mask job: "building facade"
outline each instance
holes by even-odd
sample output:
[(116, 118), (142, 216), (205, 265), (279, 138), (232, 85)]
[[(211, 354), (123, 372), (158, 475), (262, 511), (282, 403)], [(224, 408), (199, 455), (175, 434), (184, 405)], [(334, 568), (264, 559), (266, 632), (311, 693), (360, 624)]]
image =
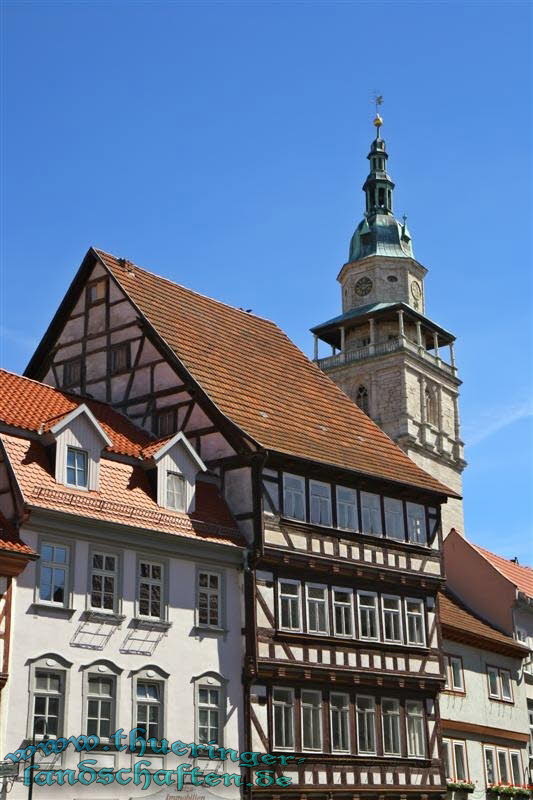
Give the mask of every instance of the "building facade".
[(29, 378), (109, 404), (156, 439), (155, 448), (180, 431), (218, 485), (246, 543), (247, 565), (244, 574), (245, 639), (243, 679), (245, 748), (286, 758), (276, 769), (292, 781), (288, 787), (258, 785), (250, 772), (246, 795), (326, 798), (385, 795), (435, 798), (445, 791), (437, 696), (444, 683), (436, 605), (437, 591), (443, 586), (441, 507), (458, 495), (411, 460), (272, 323), (197, 294), (124, 260), (91, 248), (25, 373)]
[[(415, 259), (412, 239), (404, 218), (400, 223), (393, 215), (393, 182), (387, 172), (388, 155), (380, 131), (382, 120), (378, 115), (374, 122), (377, 132), (369, 153), (370, 171), (363, 186), (366, 202), (364, 218), (358, 225), (350, 243), (349, 258), (337, 276), (341, 286), (342, 314), (312, 328), (315, 339), (315, 361), (416, 463), (461, 495), (461, 475), (465, 466), (459, 416), (459, 379), (454, 356), (454, 336), (427, 317), (424, 280), (428, 270)], [(443, 510), (443, 529), (445, 537), (452, 527), (461, 532), (465, 531), (461, 499), (453, 499)], [(332, 355), (319, 357), (319, 341), (332, 346)]]

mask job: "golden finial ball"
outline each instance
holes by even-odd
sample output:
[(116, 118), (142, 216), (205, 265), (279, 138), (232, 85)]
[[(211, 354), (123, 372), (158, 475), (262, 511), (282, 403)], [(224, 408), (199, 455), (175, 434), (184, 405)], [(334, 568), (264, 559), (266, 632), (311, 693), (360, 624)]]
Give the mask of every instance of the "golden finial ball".
[(373, 121), (374, 126), (378, 128), (383, 124), (383, 120), (381, 116), (378, 114), (377, 114)]

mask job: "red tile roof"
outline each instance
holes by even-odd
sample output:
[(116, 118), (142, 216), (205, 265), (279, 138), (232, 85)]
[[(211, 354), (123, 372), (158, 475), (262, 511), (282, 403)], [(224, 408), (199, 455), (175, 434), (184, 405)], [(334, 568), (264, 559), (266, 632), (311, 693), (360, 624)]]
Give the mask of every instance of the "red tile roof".
[(22, 554), (23, 555), (35, 555), (35, 551), (21, 540), (15, 527), (10, 521), (6, 519), (4, 515), (0, 512), (0, 552), (5, 551)]
[(528, 653), (527, 647), (522, 646), (519, 642), (504, 634), (484, 621), (449, 591), (439, 593), (438, 597), (439, 615), (444, 637), (457, 641), (482, 647), (490, 651), (501, 652), (506, 652), (517, 657), (526, 657)]
[(415, 464), (314, 364), (300, 351), (274, 323), (208, 298), (104, 252), (94, 251), (141, 313), (178, 357), (212, 401), (224, 415), (262, 446), (274, 451), (363, 473), (449, 495), (454, 493)]
[(139, 457), (143, 448), (151, 443), (153, 439), (147, 432), (134, 425), (129, 419), (106, 404), (95, 400), (52, 388), (44, 384), (16, 374), (0, 369), (0, 421), (17, 428), (29, 431), (37, 432), (50, 429), (60, 419), (82, 404), (86, 404), (98, 421), (112, 442), (111, 451), (121, 454)]
[(192, 538), (244, 547), (244, 542), (230, 513), (216, 486), (201, 480), (197, 481), (196, 511), (190, 515), (161, 508), (152, 497), (152, 491), (146, 472), (142, 467), (105, 458), (100, 459), (99, 491), (84, 491), (57, 484), (45, 449), (39, 441), (3, 433), (0, 437), (14, 472), (25, 503), (32, 506), (95, 519)]
[(481, 547), (473, 544), (474, 549), (479, 553), (499, 572), (518, 588), (517, 589), (530, 597), (533, 597), (533, 568), (526, 566), (516, 564)]

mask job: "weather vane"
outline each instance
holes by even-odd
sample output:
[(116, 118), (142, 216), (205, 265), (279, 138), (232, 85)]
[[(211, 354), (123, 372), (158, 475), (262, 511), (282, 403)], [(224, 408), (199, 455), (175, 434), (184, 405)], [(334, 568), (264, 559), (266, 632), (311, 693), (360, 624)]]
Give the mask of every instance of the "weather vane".
[(379, 94), (375, 93), (374, 96), (373, 101), (375, 105), (376, 115), (373, 123), (377, 129), (377, 134), (379, 139), (379, 130), (382, 124), (383, 124), (383, 120), (379, 113), (379, 108), (383, 103), (383, 96)]

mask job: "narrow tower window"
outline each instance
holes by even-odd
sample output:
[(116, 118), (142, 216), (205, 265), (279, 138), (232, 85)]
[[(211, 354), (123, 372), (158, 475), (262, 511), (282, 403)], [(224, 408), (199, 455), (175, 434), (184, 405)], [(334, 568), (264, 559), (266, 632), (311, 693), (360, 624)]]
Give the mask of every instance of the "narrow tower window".
[(369, 414), (369, 397), (367, 388), (363, 385), (360, 385), (357, 390), (355, 401), (358, 406), (364, 413)]
[(425, 393), (425, 402), (426, 422), (432, 425), (437, 426), (437, 406), (435, 393), (429, 388), (426, 388)]

